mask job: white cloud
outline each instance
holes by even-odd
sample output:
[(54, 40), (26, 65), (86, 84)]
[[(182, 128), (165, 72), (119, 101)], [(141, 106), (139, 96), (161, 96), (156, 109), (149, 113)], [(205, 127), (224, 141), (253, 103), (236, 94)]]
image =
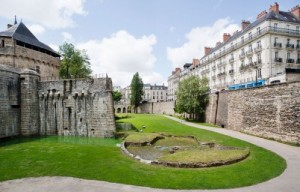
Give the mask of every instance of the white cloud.
[(107, 38), (103, 38), (101, 41), (93, 40), (83, 43), (77, 45), (78, 48), (87, 50), (87, 54), (90, 56), (92, 67), (93, 73), (97, 74), (106, 73), (111, 77), (112, 77), (114, 85), (119, 85), (123, 87), (129, 85), (133, 75), (135, 72), (139, 72), (140, 75), (145, 83), (158, 83), (163, 81), (163, 77), (159, 74), (154, 71), (154, 67), (156, 59), (153, 53), (153, 46), (157, 43), (155, 35), (143, 36), (141, 38), (137, 38), (130, 34), (126, 31), (121, 30), (113, 34)]
[(69, 42), (73, 40), (73, 38), (72, 34), (71, 34), (67, 32), (62, 32), (63, 40), (65, 42)]
[(35, 35), (39, 35), (45, 32), (45, 28), (43, 26), (35, 24), (31, 25), (28, 26), (28, 27), (31, 32)]
[(168, 60), (172, 62), (173, 67), (182, 67), (185, 63), (192, 62), (192, 58), (201, 58), (204, 54), (204, 46), (214, 47), (217, 41), (222, 41), (223, 33), (232, 33), (239, 29), (240, 29), (239, 25), (235, 24), (228, 18), (223, 18), (218, 20), (211, 26), (193, 28), (190, 32), (185, 35), (187, 41), (180, 47), (172, 48), (167, 46), (167, 56)]
[(84, 15), (88, 13), (84, 9), (83, 5), (86, 0), (49, 0), (45, 1), (37, 0), (2, 0), (0, 8), (0, 16), (12, 19), (16, 14), (18, 18), (50, 28), (54, 29), (59, 28), (73, 27), (75, 24), (74, 20), (72, 18), (73, 15)]

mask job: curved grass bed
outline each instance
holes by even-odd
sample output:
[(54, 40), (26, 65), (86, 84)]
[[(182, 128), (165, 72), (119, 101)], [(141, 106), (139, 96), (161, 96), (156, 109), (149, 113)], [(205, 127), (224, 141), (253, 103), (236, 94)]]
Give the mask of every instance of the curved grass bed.
[(170, 168), (159, 166), (142, 164), (122, 154), (116, 144), (121, 141), (110, 139), (95, 139), (77, 138), (78, 142), (60, 140), (55, 137), (40, 139), (28, 139), (19, 143), (12, 143), (0, 147), (0, 181), (26, 177), (51, 176), (69, 176), (87, 179), (100, 180), (128, 184), (161, 188), (186, 189), (205, 189), (228, 188), (247, 186), (268, 180), (281, 174), (286, 166), (285, 161), (277, 155), (269, 151), (245, 142), (218, 134), (186, 126), (161, 116), (151, 115), (134, 115), (136, 118), (120, 119), (124, 122), (132, 122), (134, 126), (140, 129), (144, 124), (146, 127), (143, 132), (161, 132), (179, 135), (193, 135), (202, 141), (212, 141), (222, 145), (242, 147), (249, 147), (251, 152), (248, 158), (238, 163), (226, 166), (209, 168), (193, 169)]

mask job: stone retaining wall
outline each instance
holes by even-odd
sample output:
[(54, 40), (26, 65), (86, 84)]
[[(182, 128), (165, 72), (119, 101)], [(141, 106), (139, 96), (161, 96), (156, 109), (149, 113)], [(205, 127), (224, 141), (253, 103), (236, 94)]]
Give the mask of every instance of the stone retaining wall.
[[(207, 121), (211, 123), (215, 123), (226, 128), (235, 130), (263, 137), (276, 139), (282, 141), (296, 143), (300, 143), (300, 82), (293, 82), (291, 83), (287, 83), (265, 86), (258, 88), (247, 89), (232, 91), (226, 91), (210, 95), (211, 100), (206, 111), (207, 117)], [(213, 110), (217, 110), (217, 116), (214, 121), (213, 114)], [(218, 106), (213, 102), (214, 98), (218, 98)]]

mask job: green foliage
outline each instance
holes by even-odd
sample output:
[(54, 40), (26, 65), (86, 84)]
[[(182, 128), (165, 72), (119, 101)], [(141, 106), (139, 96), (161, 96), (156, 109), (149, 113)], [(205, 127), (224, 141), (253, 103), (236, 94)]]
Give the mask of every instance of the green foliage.
[(122, 93), (118, 91), (114, 91), (112, 92), (113, 100), (116, 102), (120, 101), (122, 97)]
[(24, 141), (9, 143), (2, 141), (0, 143), (0, 181), (15, 179), (26, 177), (57, 176), (65, 176), (74, 177), (92, 180), (99, 180), (111, 182), (159, 188), (186, 189), (202, 189), (233, 188), (247, 186), (260, 183), (280, 175), (284, 170), (286, 166), (285, 161), (278, 155), (274, 153), (246, 142), (223, 135), (190, 127), (171, 120), (161, 116), (151, 115), (130, 114), (132, 118), (119, 119), (124, 122), (130, 122), (136, 127), (146, 126), (143, 132), (163, 132), (178, 135), (193, 135), (202, 141), (212, 141), (223, 145), (232, 146), (248, 147), (251, 152), (249, 157), (241, 162), (226, 166), (201, 169), (184, 169), (172, 168), (143, 164), (124, 155), (116, 145), (120, 141), (112, 139), (77, 137), (78, 142), (71, 142), (69, 137), (50, 137), (38, 139), (32, 138), (28, 138)]
[(205, 108), (208, 101), (208, 97), (207, 93), (209, 89), (208, 84), (208, 80), (207, 78), (203, 78), (201, 79), (197, 76), (191, 76), (181, 81), (180, 81), (178, 89), (176, 93), (177, 100), (176, 101), (176, 112), (180, 113), (184, 113), (193, 114), (193, 118), (199, 119), (200, 115), (201, 115), (205, 112)]
[(138, 71), (137, 73), (135, 73), (132, 79), (131, 84), (131, 94), (130, 101), (132, 106), (134, 106), (134, 112), (136, 113), (137, 108), (140, 104), (141, 103), (143, 94), (144, 94), (143, 89), (143, 82), (139, 75)]
[(80, 50), (76, 49), (72, 43), (69, 43), (65, 42), (64, 44), (59, 47), (59, 52), (62, 56), (62, 60), (60, 64), (60, 70), (59, 74), (61, 78), (84, 78), (89, 76), (92, 72), (90, 65), (89, 58), (85, 50)]

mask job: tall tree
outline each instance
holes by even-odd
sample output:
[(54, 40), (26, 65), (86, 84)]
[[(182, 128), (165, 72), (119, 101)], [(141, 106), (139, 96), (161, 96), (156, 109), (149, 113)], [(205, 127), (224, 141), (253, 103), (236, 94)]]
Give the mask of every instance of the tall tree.
[(90, 75), (92, 71), (90, 67), (90, 60), (85, 50), (80, 50), (75, 48), (73, 44), (65, 42), (64, 44), (59, 47), (59, 52), (62, 56), (62, 60), (60, 66), (60, 72), (59, 74), (61, 78), (76, 78), (80, 77), (82, 78), (86, 77)]
[(131, 84), (131, 94), (130, 101), (132, 106), (134, 106), (134, 113), (138, 112), (137, 111), (137, 108), (140, 104), (141, 103), (143, 94), (144, 94), (143, 89), (143, 82), (139, 75), (138, 71), (137, 73), (135, 73), (132, 79)]
[(177, 91), (176, 94), (177, 99), (176, 102), (176, 106), (175, 108), (178, 113), (185, 113), (192, 114), (193, 119), (195, 119), (199, 120), (200, 116), (204, 114), (206, 105), (208, 101), (208, 97), (207, 93), (209, 89), (208, 84), (208, 79), (206, 78), (202, 78), (202, 79), (197, 76), (191, 76), (179, 82), (179, 86)]
[(113, 91), (112, 93), (113, 99), (115, 102), (119, 102), (120, 101), (122, 97), (122, 93), (119, 91)]

